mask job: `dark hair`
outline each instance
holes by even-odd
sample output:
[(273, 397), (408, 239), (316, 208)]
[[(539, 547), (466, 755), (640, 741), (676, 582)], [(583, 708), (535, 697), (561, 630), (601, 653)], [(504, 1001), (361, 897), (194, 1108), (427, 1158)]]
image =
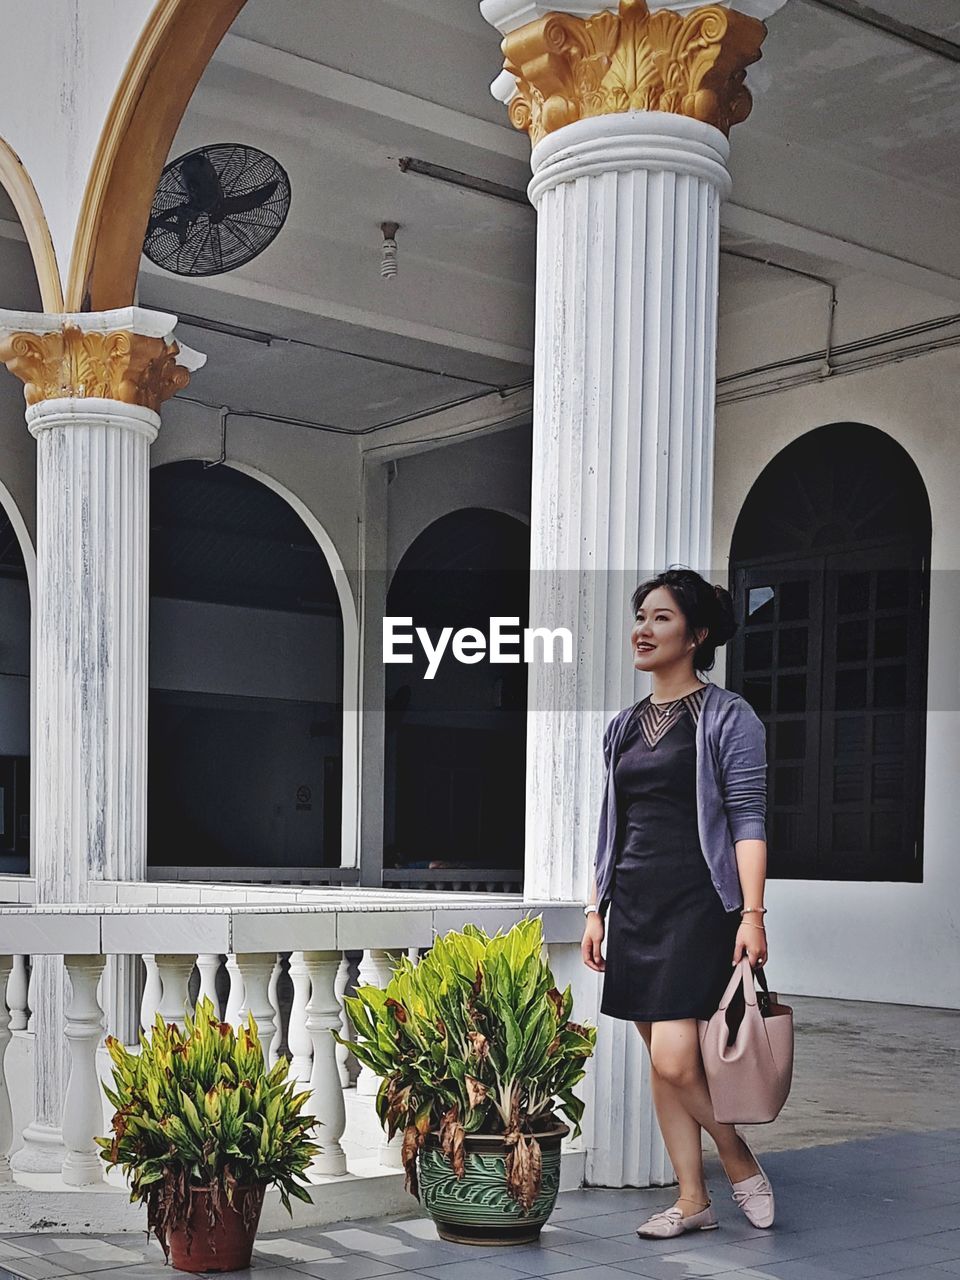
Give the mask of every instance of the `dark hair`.
[(631, 605), (634, 616), (648, 593), (661, 586), (669, 589), (686, 621), (690, 638), (694, 640), (696, 631), (705, 627), (709, 628), (708, 634), (694, 652), (693, 667), (704, 673), (714, 666), (716, 649), (727, 642), (736, 632), (738, 628), (731, 596), (725, 588), (718, 584), (710, 584), (694, 570), (680, 567), (668, 569), (641, 583), (632, 594)]

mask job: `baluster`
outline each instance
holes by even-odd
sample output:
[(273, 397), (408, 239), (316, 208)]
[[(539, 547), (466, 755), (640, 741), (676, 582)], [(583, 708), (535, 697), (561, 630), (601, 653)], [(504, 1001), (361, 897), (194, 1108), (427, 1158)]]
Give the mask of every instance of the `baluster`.
[(312, 1173), (328, 1175), (341, 1175), (347, 1172), (345, 1156), (340, 1141), (346, 1125), (345, 1104), (336, 1061), (335, 1042), (329, 1031), (340, 1026), (341, 1010), (335, 991), (335, 982), (341, 959), (340, 953), (332, 951), (318, 952), (306, 951), (302, 958), (312, 987), (306, 1013), (306, 1027), (312, 1043), (312, 1067), (309, 1084), (311, 1095), (305, 1109), (317, 1117), (318, 1123), (313, 1139), (321, 1148), (310, 1166)]
[(166, 1024), (175, 1024), (182, 1029), (184, 1024), (184, 1016), (189, 1010), (188, 984), (194, 967), (195, 957), (191, 955), (158, 954), (154, 957), (158, 967), (162, 990), (158, 1011)]
[(160, 974), (155, 955), (147, 954), (143, 956), (145, 968), (145, 980), (140, 1009), (140, 1023), (144, 1032), (148, 1033), (152, 1027), (161, 1002), (163, 989)]
[[(348, 958), (347, 966), (349, 975), (345, 993), (355, 995), (360, 981), (359, 970), (362, 953), (354, 954)], [(346, 1066), (350, 1077), (349, 1086), (355, 1087), (361, 1069), (359, 1061), (354, 1053), (350, 1050), (347, 1057)], [(357, 1037), (357, 1032), (349, 1018), (345, 1019), (347, 1036), (351, 1041), (355, 1041)]]
[(9, 993), (14, 957), (0, 955), (0, 1184), (12, 1181), (8, 1154), (13, 1141), (13, 1121), (4, 1063), (7, 1047), (10, 1039), (8, 1006), (9, 994), (4, 999), (4, 992)]
[[(343, 1036), (351, 1038), (352, 1026), (344, 1004), (344, 998), (350, 978), (350, 964), (345, 952), (338, 966), (334, 987), (335, 995), (340, 1006), (340, 1025), (338, 1029)], [(346, 1088), (353, 1084), (348, 1059), (353, 1056), (345, 1045), (335, 1042), (335, 1055), (341, 1087)]]
[(304, 962), (304, 952), (296, 951), (291, 954), (289, 972), (293, 988), (293, 996), (288, 1025), (288, 1048), (292, 1056), (290, 1076), (305, 1087), (309, 1084), (312, 1066), (312, 1042), (306, 1027), (307, 1008), (311, 991), (310, 977)]
[(274, 1033), (268, 1046), (264, 1046), (268, 1065), (271, 1069), (279, 1059), (283, 1036), (281, 1012), (279, 1004), (278, 986), (282, 968), (281, 956), (278, 954), (272, 969), (268, 986), (268, 999), (274, 1014)]
[(62, 1132), (66, 1154), (62, 1167), (63, 1181), (72, 1186), (86, 1186), (102, 1182), (103, 1165), (94, 1138), (102, 1129), (101, 1089), (96, 1066), (96, 1051), (104, 1029), (103, 1015), (97, 996), (97, 988), (105, 963), (105, 957), (98, 955), (82, 956), (64, 956), (64, 961), (71, 986), (71, 994), (65, 1013), (64, 1035), (70, 1046), (70, 1070), (63, 1109)]
[(217, 978), (221, 964), (221, 958), (220, 954), (204, 953), (197, 956), (196, 966), (199, 974), (199, 986), (197, 996), (197, 1004), (205, 997), (209, 997), (213, 1005), (215, 1015), (220, 1019), (220, 1003), (216, 987)]
[[(384, 988), (388, 985), (393, 973), (393, 957), (390, 951), (383, 949), (367, 949), (363, 953), (359, 968), (360, 985), (371, 985)], [(375, 1096), (380, 1087), (381, 1079), (365, 1065), (361, 1065), (357, 1083), (358, 1095)]]
[(27, 957), (22, 955), (12, 956), (12, 968), (6, 986), (6, 1001), (10, 1015), (10, 1031), (26, 1030), (28, 1018), (28, 984)]
[(244, 999), (243, 979), (237, 966), (235, 954), (227, 956), (226, 967), (230, 983), (224, 1020), (235, 1028), (238, 1024), (238, 1015)]
[(236, 964), (243, 982), (244, 998), (237, 1015), (238, 1026), (246, 1023), (248, 1015), (252, 1013), (266, 1061), (275, 1029), (274, 1012), (268, 994), (269, 985), (275, 961), (275, 955), (270, 953), (243, 953), (236, 955)]

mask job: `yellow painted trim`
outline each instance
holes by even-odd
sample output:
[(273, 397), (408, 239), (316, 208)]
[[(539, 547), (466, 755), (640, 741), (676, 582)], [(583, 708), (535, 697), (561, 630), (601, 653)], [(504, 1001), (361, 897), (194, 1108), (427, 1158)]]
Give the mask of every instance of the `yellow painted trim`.
[(194, 90), (215, 49), (246, 0), (158, 0), (129, 61), (106, 118), (87, 183), (77, 225), (66, 292), (67, 311), (104, 310), (133, 304), (142, 246), (154, 192), (175, 135)]
[(33, 183), (20, 158), (4, 140), (0, 137), (0, 183), (10, 197), (24, 231), (37, 276), (43, 310), (47, 312), (60, 312), (64, 309), (62, 284), (52, 238), (42, 205)]

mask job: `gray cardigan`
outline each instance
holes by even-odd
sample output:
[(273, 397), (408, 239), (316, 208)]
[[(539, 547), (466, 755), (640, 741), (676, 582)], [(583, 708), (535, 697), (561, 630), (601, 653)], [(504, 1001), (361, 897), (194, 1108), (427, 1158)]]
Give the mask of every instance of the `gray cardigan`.
[[(696, 731), (696, 790), (700, 843), (716, 889), (727, 912), (741, 908), (743, 901), (734, 843), (741, 839), (766, 839), (766, 737), (764, 725), (748, 702), (738, 693), (709, 683), (704, 693)], [(597, 902), (602, 916), (606, 910), (617, 854), (618, 819), (614, 769), (622, 740), (634, 709), (633, 705), (617, 713), (607, 727), (603, 740), (605, 782), (600, 814), (596, 860)]]

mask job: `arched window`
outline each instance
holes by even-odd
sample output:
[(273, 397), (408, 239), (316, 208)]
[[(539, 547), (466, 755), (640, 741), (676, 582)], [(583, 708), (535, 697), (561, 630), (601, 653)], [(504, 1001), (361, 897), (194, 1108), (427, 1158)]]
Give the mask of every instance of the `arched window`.
[(29, 832), (30, 676), (30, 599), (26, 565), (16, 530), (2, 503), (0, 503), (0, 873), (25, 874), (29, 873)]
[(731, 645), (728, 685), (743, 693), (767, 726), (769, 875), (773, 878), (921, 881), (931, 515), (924, 483), (909, 454), (887, 434), (866, 425), (844, 423), (814, 429), (782, 450), (766, 467), (751, 489), (736, 525), (731, 547), (731, 582), (741, 627)]

